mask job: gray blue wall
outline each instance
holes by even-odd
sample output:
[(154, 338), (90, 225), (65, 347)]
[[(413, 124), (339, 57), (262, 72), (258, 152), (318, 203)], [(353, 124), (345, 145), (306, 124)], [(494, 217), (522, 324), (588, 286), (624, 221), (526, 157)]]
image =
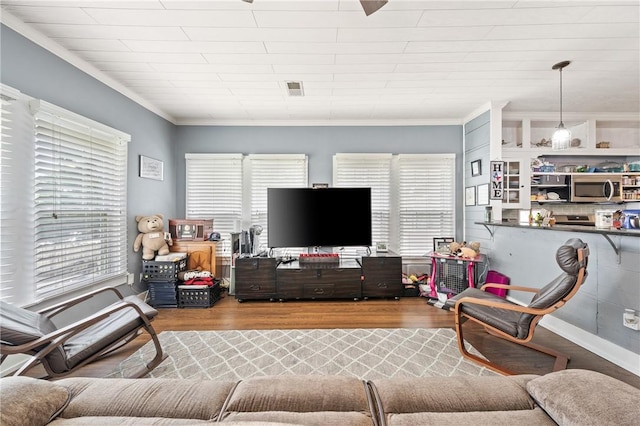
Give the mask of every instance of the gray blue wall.
[[(490, 142), (490, 121), (491, 117), (490, 110), (467, 122), (464, 127), (465, 175), (464, 188), (489, 183)], [(485, 206), (464, 206), (465, 215), (464, 220), (464, 239), (467, 241), (475, 241), (480, 242), (483, 253), (492, 258), (492, 252), (491, 254), (492, 245), (489, 239), (489, 235), (483, 227), (474, 225), (475, 222), (483, 221), (484, 217)], [(481, 160), (481, 176), (472, 176), (471, 169), (471, 161)]]
[[(175, 154), (177, 162), (177, 194), (176, 201), (179, 210), (183, 215), (185, 207), (185, 173), (184, 153), (241, 153), (246, 154), (301, 153), (308, 154), (310, 183), (332, 183), (332, 157), (336, 153), (456, 153), (456, 175), (461, 177), (463, 172), (462, 149), (462, 126), (450, 125), (448, 126), (429, 126), (369, 127), (347, 126), (332, 127), (328, 126), (314, 127), (223, 127), (201, 126), (179, 126), (177, 130), (177, 142), (175, 146)], [(460, 212), (463, 204), (460, 194), (462, 183), (461, 178), (458, 182), (458, 194), (456, 198), (456, 211)], [(456, 229), (462, 229), (462, 214), (456, 216)]]
[[(176, 192), (176, 162), (173, 155), (173, 142), (175, 138), (175, 126), (114, 90), (18, 34), (3, 24), (0, 29), (0, 81), (32, 97), (41, 99), (132, 135), (128, 150), (128, 234), (129, 246), (132, 247), (137, 231), (135, 216), (141, 214), (161, 213), (168, 217), (175, 217), (178, 213), (173, 199)], [(149, 180), (138, 177), (138, 157), (141, 154), (164, 161), (164, 181)], [(131, 251), (128, 261), (128, 268), (137, 278), (140, 270), (140, 254)]]

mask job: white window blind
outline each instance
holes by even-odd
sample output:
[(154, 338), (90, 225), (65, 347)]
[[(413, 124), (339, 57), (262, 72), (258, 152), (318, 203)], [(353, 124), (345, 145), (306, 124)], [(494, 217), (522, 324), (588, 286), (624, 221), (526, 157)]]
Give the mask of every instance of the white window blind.
[(35, 261), (36, 297), (47, 298), (75, 289), (126, 275), (127, 263), (127, 208), (126, 201), (127, 179), (127, 143), (130, 139), (129, 135), (42, 101), (32, 101), (31, 106), (35, 121), (35, 185), (34, 189)]
[(2, 85), (0, 89), (1, 144), (0, 157), (0, 299), (22, 306), (35, 301), (34, 264), (34, 255), (33, 244), (34, 238), (33, 215), (34, 159), (33, 119), (29, 109), (28, 98), (15, 89)]
[(307, 156), (303, 154), (256, 154), (248, 156), (250, 171), (250, 198), (251, 226), (258, 225), (264, 228), (260, 236), (260, 250), (266, 250), (268, 246), (268, 226), (267, 209), (268, 205), (267, 188), (279, 188), (308, 187), (308, 175)]
[(333, 186), (338, 187), (371, 187), (372, 233), (372, 240), (374, 244), (378, 242), (390, 243), (390, 220), (391, 198), (391, 168), (392, 154), (349, 154), (339, 153), (334, 156), (333, 177)]
[(397, 199), (399, 215), (398, 226), (399, 249), (402, 256), (421, 256), (431, 250), (434, 237), (455, 236), (455, 154), (405, 154), (397, 156), (397, 173), (398, 189)]
[[(187, 153), (185, 157), (186, 163), (186, 217), (190, 219), (214, 219), (214, 230), (221, 233), (221, 237), (225, 240), (230, 240), (230, 233), (237, 231), (236, 224), (240, 222), (242, 217), (242, 191), (243, 177), (242, 166), (243, 158), (242, 154), (199, 154)], [(219, 244), (216, 249), (220, 255), (224, 253), (223, 244)]]

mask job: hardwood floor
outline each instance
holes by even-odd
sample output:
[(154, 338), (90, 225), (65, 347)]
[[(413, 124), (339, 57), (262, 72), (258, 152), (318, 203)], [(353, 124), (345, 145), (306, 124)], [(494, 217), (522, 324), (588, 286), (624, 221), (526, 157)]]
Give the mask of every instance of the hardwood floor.
[[(239, 303), (231, 296), (224, 294), (223, 298), (210, 309), (161, 309), (153, 324), (158, 333), (164, 330), (221, 330), (244, 329), (298, 329), (321, 328), (419, 328), (454, 327), (453, 314), (428, 305), (424, 298), (412, 297), (399, 300), (329, 301), (290, 301), (284, 302), (252, 301)], [(545, 374), (551, 370), (552, 362), (549, 357), (489, 335), (480, 327), (467, 321), (465, 325), (465, 338), (488, 359), (498, 362), (519, 373)], [(539, 326), (533, 342), (546, 345), (571, 356), (568, 368), (578, 368), (598, 371), (640, 388), (640, 378), (624, 369)], [(84, 367), (76, 372), (74, 376), (101, 377), (107, 375), (122, 361), (150, 339), (144, 333), (128, 345), (104, 359)]]

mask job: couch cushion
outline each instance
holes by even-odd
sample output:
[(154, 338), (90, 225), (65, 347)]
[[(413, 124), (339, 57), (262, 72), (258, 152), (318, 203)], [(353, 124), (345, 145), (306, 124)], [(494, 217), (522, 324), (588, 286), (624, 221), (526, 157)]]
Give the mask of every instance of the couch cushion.
[(221, 418), (225, 420), (242, 421), (262, 420), (287, 423), (372, 425), (372, 413), (364, 381), (353, 377), (333, 376), (293, 376), (271, 376), (251, 378), (240, 382), (228, 399)]
[(531, 410), (497, 411), (442, 413), (425, 412), (421, 413), (401, 414), (393, 414), (387, 417), (386, 426), (414, 426), (418, 425), (461, 426), (465, 425), (474, 426), (482, 425), (501, 426), (526, 425), (546, 426), (544, 425), (557, 425), (539, 408), (535, 408)]
[(88, 416), (68, 419), (66, 418), (58, 418), (48, 425), (51, 426), (85, 426), (89, 425), (104, 426), (116, 425), (121, 426), (180, 426), (213, 424), (215, 422), (208, 420), (180, 419), (173, 418), (153, 417), (123, 417), (115, 416), (111, 417), (93, 416)]
[(226, 398), (236, 382), (180, 379), (151, 379), (67, 378), (56, 382), (67, 388), (73, 396), (67, 408), (61, 413), (60, 417), (69, 418), (88, 416), (149, 417), (181, 418), (205, 420), (216, 419)]
[(267, 412), (239, 413), (230, 413), (220, 422), (226, 426), (234, 425), (238, 423), (246, 423), (255, 426), (259, 422), (263, 421), (275, 424), (286, 424), (312, 426), (326, 426), (330, 425), (351, 426), (372, 426), (373, 422), (372, 418), (366, 414), (353, 412), (341, 412), (323, 411), (303, 413), (280, 411), (265, 411)]
[(551, 373), (530, 381), (527, 385), (527, 389), (536, 402), (542, 407), (553, 420), (560, 425), (637, 425), (640, 418), (640, 389), (634, 387), (618, 380), (597, 372), (577, 369), (573, 369)]
[(70, 394), (66, 388), (55, 383), (28, 377), (16, 376), (18, 377), (7, 377), (0, 379), (0, 424), (4, 426), (35, 426), (45, 425), (63, 409), (69, 402)]
[(491, 376), (483, 377), (471, 376), (381, 379), (373, 381), (371, 385), (375, 395), (383, 411), (388, 414), (432, 412), (437, 413), (527, 410), (533, 410), (535, 405), (525, 388), (527, 382), (538, 376), (532, 375), (520, 375), (518, 376)]

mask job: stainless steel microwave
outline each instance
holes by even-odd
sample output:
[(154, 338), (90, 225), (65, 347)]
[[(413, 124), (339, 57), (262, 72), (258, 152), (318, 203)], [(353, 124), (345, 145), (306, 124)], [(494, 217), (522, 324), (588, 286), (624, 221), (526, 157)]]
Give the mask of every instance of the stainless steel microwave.
[(622, 179), (621, 175), (598, 173), (592, 173), (583, 175), (572, 175), (571, 182), (571, 202), (613, 202), (615, 203), (623, 201), (621, 187)]

